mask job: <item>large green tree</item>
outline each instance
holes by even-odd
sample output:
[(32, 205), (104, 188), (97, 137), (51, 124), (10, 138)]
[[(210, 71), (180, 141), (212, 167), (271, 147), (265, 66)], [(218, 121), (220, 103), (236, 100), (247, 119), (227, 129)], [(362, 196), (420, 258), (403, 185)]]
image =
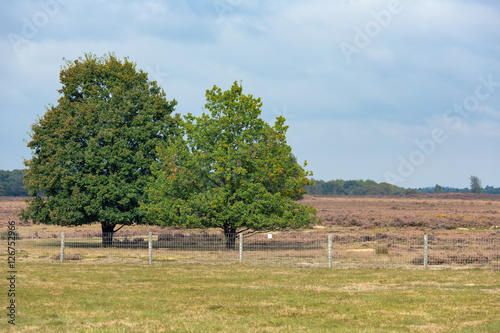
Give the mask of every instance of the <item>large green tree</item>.
[(104, 246), (111, 246), (113, 233), (125, 225), (147, 222), (144, 212), (140, 208), (140, 203), (146, 200), (144, 189), (151, 174), (150, 167), (156, 156), (155, 148), (159, 142), (167, 142), (178, 130), (179, 116), (171, 116), (177, 101), (167, 101), (163, 90), (132, 62), (127, 59), (121, 60), (111, 53), (100, 58), (88, 53), (83, 58), (65, 64), (60, 73), (62, 88), (58, 91), (61, 95), (57, 105), (48, 107), (46, 113), (32, 126), (31, 139), (27, 146), (32, 149), (32, 158), (24, 162), (26, 166), (24, 181), (30, 195), (27, 207), (20, 214), (24, 220), (32, 219), (36, 223), (63, 225), (78, 225), (101, 222)]
[(168, 146), (163, 145), (158, 148), (159, 162), (153, 168), (154, 179), (148, 187), (149, 204), (144, 206), (151, 220), (161, 225), (195, 228), (221, 228), (226, 236), (226, 248), (234, 249), (236, 234), (244, 232), (303, 227), (315, 221), (315, 210), (311, 207), (300, 205), (294, 202), (302, 197), (304, 186), (310, 184), (309, 175), (297, 162), (285, 137), (288, 126), (284, 125), (285, 119), (279, 116), (272, 127), (260, 118), (262, 104), (260, 99), (242, 93), (242, 86), (235, 82), (230, 90), (224, 91), (215, 86), (206, 92), (205, 112), (199, 118), (188, 113), (183, 122), (184, 135)]

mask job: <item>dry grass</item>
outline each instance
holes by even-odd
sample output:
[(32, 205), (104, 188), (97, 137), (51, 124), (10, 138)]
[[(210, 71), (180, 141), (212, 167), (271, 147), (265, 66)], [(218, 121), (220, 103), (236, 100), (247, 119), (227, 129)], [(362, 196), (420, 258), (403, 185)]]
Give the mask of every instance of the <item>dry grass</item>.
[[(460, 271), (348, 270), (270, 268), (243, 267), (239, 265), (219, 266), (152, 266), (132, 264), (123, 265), (81, 264), (70, 262), (64, 264), (24, 263), (18, 266), (18, 320), (15, 331), (20, 332), (299, 332), (498, 332), (500, 328), (500, 280), (497, 272), (476, 270)], [(0, 331), (9, 331), (5, 319), (0, 324)]]

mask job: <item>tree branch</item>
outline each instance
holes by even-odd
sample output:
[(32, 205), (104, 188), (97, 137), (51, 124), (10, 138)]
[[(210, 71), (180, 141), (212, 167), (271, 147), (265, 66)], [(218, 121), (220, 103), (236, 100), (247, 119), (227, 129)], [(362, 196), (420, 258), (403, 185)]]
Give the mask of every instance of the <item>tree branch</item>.
[(252, 231), (252, 232), (245, 234), (244, 235), (245, 238), (247, 238), (259, 233), (261, 233), (264, 231)]
[(238, 234), (242, 233), (246, 231), (250, 230), (250, 228), (246, 228), (248, 229), (241, 230), (238, 232), (236, 233)]
[(126, 225), (124, 223), (122, 226), (112, 232), (117, 232), (118, 231)]

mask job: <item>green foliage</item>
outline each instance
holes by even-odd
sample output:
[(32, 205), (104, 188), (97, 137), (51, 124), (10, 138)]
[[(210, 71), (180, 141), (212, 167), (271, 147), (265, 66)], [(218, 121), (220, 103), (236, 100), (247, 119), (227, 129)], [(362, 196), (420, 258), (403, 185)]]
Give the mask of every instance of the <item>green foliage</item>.
[[(442, 189), (444, 193), (468, 193), (470, 189), (466, 188), (457, 188), (442, 186)], [(434, 187), (419, 188), (413, 189), (417, 192), (415, 193), (436, 193), (434, 192), (435, 188), (435, 185)]]
[(490, 186), (486, 186), (483, 191), (483, 193), (492, 194), (500, 194), (500, 187), (495, 188), (495, 187)]
[(183, 124), (184, 137), (178, 137), (172, 145), (167, 146), (163, 145), (158, 148), (158, 156), (161, 163), (155, 165), (153, 171), (155, 178), (149, 185), (148, 192), (150, 204), (144, 206), (150, 219), (161, 225), (178, 226), (193, 228), (222, 228), (227, 236), (227, 246), (232, 247), (235, 241), (228, 236), (247, 230), (267, 230), (304, 227), (315, 221), (315, 210), (311, 207), (299, 205), (293, 201), (302, 198), (303, 188), (311, 182), (307, 177), (311, 174), (298, 164), (286, 142), (285, 136), (288, 126), (284, 125), (285, 119), (279, 116), (272, 127), (260, 118), (262, 104), (259, 98), (243, 94), (241, 85), (235, 82), (230, 90), (222, 92), (216, 85), (206, 93), (207, 102), (204, 107), (208, 111), (198, 118), (188, 113)]
[(28, 191), (23, 188), (23, 174), (22, 170), (14, 170), (12, 171), (0, 170), (0, 195), (11, 196), (28, 196)]
[(325, 195), (384, 195), (407, 194), (411, 194), (405, 189), (385, 182), (377, 183), (372, 180), (346, 180), (338, 179), (328, 181), (318, 180), (314, 180), (314, 184), (312, 185), (305, 186), (305, 191), (310, 194)]
[(476, 176), (471, 175), (473, 176), (470, 176), (470, 192), (473, 193), (481, 193), (482, 191), (480, 178)]
[(46, 112), (32, 127), (31, 138), (27, 146), (32, 149), (32, 158), (24, 162), (26, 166), (24, 180), (30, 195), (27, 208), (20, 213), (23, 219), (46, 224), (69, 225), (80, 225), (100, 221), (104, 232), (114, 232), (116, 224), (129, 225), (135, 223), (146, 223), (145, 213), (140, 210), (139, 203), (145, 200), (144, 190), (147, 180), (151, 176), (150, 167), (156, 157), (155, 148), (159, 141), (167, 142), (176, 132), (179, 119), (171, 117), (176, 102), (166, 100), (164, 91), (141, 70), (137, 70), (135, 64), (126, 58), (123, 62), (111, 54), (99, 58), (87, 53), (84, 58), (67, 63), (60, 73), (62, 86), (57, 106), (49, 106)]

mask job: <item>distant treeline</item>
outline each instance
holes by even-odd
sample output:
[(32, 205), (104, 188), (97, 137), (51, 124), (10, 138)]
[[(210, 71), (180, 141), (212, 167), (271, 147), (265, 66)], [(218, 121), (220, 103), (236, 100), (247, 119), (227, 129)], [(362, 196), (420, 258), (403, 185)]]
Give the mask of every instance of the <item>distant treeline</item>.
[[(407, 189), (383, 182), (379, 184), (372, 180), (332, 180), (328, 181), (318, 180), (314, 180), (316, 185), (310, 185), (305, 187), (306, 193), (310, 194), (329, 195), (390, 195), (416, 193), (414, 189)], [(28, 196), (28, 191), (23, 188), (23, 174), (21, 170), (5, 171), (0, 169), (0, 195), (7, 196)]]
[[(462, 188), (446, 187), (442, 187), (438, 185), (434, 187), (419, 188), (415, 189), (418, 193), (466, 193), (470, 192), (470, 188)], [(481, 188), (481, 192), (483, 193), (490, 194), (500, 194), (500, 187), (487, 186), (483, 188)]]
[[(444, 187), (437, 185), (434, 187), (408, 189), (400, 187), (384, 182), (378, 183), (372, 180), (345, 180), (339, 179), (337, 180), (324, 181), (322, 180), (314, 180), (315, 185), (306, 186), (305, 189), (308, 194), (327, 195), (399, 195), (419, 193), (459, 193), (466, 193), (470, 192), (470, 188), (462, 188)], [(487, 186), (481, 189), (481, 193), (494, 194), (500, 194), (500, 187), (496, 188), (491, 186)]]
[(28, 191), (23, 188), (23, 175), (22, 170), (18, 170), (8, 171), (0, 170), (0, 195), (5, 196), (28, 196)]
[[(466, 193), (471, 191), (467, 188), (442, 187), (438, 185), (431, 187), (411, 189), (404, 188), (384, 182), (378, 183), (372, 180), (346, 180), (338, 179), (328, 181), (318, 180), (314, 180), (315, 185), (305, 186), (306, 194), (329, 195), (394, 195), (420, 193), (430, 193), (457, 192)], [(10, 171), (0, 170), (0, 196), (28, 196), (28, 191), (23, 188), (23, 175), (22, 170), (14, 170)], [(500, 194), (500, 187), (496, 188), (491, 186), (482, 187), (482, 193), (493, 194)]]
[(337, 180), (324, 181), (322, 180), (314, 180), (315, 184), (306, 186), (305, 189), (308, 194), (327, 195), (390, 195), (409, 194), (416, 193), (416, 191), (412, 189), (407, 189), (384, 182), (378, 183), (372, 180), (345, 180), (339, 179)]

